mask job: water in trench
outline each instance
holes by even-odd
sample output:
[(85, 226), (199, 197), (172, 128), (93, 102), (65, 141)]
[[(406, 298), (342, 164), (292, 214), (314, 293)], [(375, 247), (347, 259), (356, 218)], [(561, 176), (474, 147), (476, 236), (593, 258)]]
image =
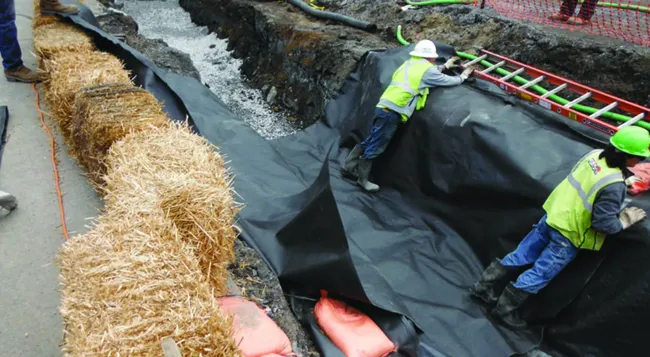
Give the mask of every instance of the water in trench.
[(233, 112), (247, 123), (263, 137), (267, 139), (274, 139), (292, 134), (297, 131), (294, 125), (288, 122), (284, 114), (275, 112), (265, 99), (261, 91), (250, 87), (243, 79), (239, 70), (243, 61), (231, 57), (230, 52), (226, 50), (228, 41), (224, 39), (218, 39), (215, 33), (210, 34), (207, 27), (198, 26), (192, 22), (189, 13), (180, 7), (178, 0), (155, 1), (138, 1), (130, 0), (123, 2), (123, 11), (132, 17), (138, 23), (140, 35), (152, 39), (160, 39), (166, 42), (169, 46), (188, 54), (201, 76), (202, 82), (207, 84), (210, 88)]

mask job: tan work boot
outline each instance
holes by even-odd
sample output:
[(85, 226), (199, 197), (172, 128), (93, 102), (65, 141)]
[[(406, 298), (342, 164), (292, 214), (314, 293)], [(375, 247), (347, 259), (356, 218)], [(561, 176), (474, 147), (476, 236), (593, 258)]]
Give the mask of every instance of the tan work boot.
[(569, 16), (559, 13), (557, 13), (550, 16), (550, 19), (554, 21), (565, 22), (569, 19)]
[(24, 66), (22, 66), (17, 69), (12, 71), (4, 71), (5, 76), (9, 82), (13, 82), (32, 83), (41, 81), (39, 74), (35, 72)]
[(40, 9), (42, 14), (47, 15), (52, 15), (56, 13), (65, 14), (75, 14), (79, 12), (79, 8), (75, 5), (69, 5), (63, 4), (58, 0), (40, 0)]

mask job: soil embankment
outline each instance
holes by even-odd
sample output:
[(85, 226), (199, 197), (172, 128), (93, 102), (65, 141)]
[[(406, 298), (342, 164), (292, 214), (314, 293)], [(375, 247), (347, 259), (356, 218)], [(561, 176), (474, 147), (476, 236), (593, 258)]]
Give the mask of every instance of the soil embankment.
[(405, 35), (411, 42), (424, 37), (446, 42), (461, 50), (471, 53), (482, 47), (640, 104), (650, 107), (650, 49), (613, 40), (529, 24), (505, 18), (488, 9), (484, 10), (462, 5), (427, 7), (404, 11), (394, 0), (378, 0), (370, 2), (366, 0), (320, 0), (326, 9), (377, 24), (379, 29), (377, 35), (307, 16), (297, 8), (285, 3), (247, 0), (180, 0), (180, 4), (191, 14), (194, 22), (207, 27), (222, 37), (228, 37), (235, 56), (243, 59), (242, 73), (259, 86), (276, 86), (281, 103), (309, 123), (317, 120), (323, 108), (361, 56), (368, 50), (399, 46), (394, 36), (397, 25), (403, 24)]

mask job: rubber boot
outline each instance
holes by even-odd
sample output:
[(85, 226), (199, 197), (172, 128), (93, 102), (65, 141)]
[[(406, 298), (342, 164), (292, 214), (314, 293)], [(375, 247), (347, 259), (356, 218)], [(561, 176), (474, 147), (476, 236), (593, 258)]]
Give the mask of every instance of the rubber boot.
[(377, 185), (369, 181), (369, 177), (371, 170), (372, 165), (372, 161), (367, 159), (361, 159), (360, 157), (358, 164), (358, 169), (359, 177), (357, 181), (357, 184), (367, 191), (373, 193), (379, 191), (380, 187)]
[(30, 83), (39, 82), (41, 79), (38, 73), (35, 72), (24, 66), (22, 66), (17, 69), (10, 71), (4, 71), (5, 76), (9, 82), (15, 82)]
[(40, 10), (43, 15), (53, 15), (57, 13), (62, 14), (75, 14), (79, 12), (79, 8), (75, 5), (71, 5), (63, 4), (58, 0), (40, 0)]
[(343, 176), (357, 180), (358, 178), (358, 172), (357, 168), (360, 157), (363, 152), (363, 150), (360, 145), (356, 145), (350, 152), (346, 159), (344, 168), (341, 171)]
[(479, 281), (475, 283), (470, 289), (472, 296), (480, 299), (486, 303), (492, 305), (496, 304), (499, 297), (506, 286), (510, 282), (512, 275), (517, 272), (508, 268), (501, 263), (499, 259), (495, 259), (484, 271)]
[(519, 309), (521, 307), (531, 294), (515, 287), (511, 282), (505, 289), (499, 298), (495, 307), (491, 312), (491, 315), (499, 318), (511, 327), (518, 328), (525, 327), (527, 324), (521, 317)]
[(6, 192), (2, 191), (0, 191), (0, 208), (2, 208), (6, 209), (10, 211), (14, 210), (17, 206), (17, 202), (16, 198), (12, 195)]

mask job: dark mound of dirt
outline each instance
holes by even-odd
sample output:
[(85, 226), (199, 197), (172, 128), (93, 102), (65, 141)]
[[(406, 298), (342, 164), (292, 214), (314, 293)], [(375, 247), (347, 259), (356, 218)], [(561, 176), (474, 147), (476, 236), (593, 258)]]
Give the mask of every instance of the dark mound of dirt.
[(115, 12), (111, 12), (96, 18), (105, 31), (112, 34), (120, 34), (125, 35), (125, 43), (134, 48), (150, 59), (158, 66), (178, 74), (194, 78), (200, 81), (200, 74), (193, 64), (189, 55), (168, 46), (164, 41), (157, 39), (149, 39), (138, 35), (138, 26), (134, 19), (128, 16)]

